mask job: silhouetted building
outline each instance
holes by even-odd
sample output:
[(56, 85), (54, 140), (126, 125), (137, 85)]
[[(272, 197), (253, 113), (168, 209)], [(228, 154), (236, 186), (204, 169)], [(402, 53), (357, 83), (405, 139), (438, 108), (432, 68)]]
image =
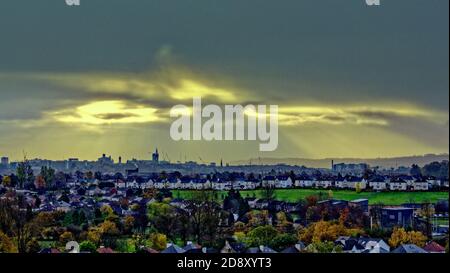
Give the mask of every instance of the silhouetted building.
[(160, 162), (159, 161), (159, 153), (157, 148), (155, 152), (155, 153), (152, 154), (152, 161), (156, 163)]

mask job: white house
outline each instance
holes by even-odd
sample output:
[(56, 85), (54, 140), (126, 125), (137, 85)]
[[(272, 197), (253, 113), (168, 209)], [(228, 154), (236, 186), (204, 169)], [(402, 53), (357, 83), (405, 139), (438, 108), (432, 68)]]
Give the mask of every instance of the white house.
[(310, 178), (309, 177), (305, 177), (301, 176), (303, 177), (297, 177), (295, 181), (295, 187), (305, 188), (308, 187), (314, 187), (315, 185), (314, 181)]
[(293, 184), (292, 178), (288, 176), (278, 176), (276, 180), (276, 187), (279, 188), (292, 188)]
[(412, 185), (412, 189), (415, 191), (427, 191), (429, 185), (427, 181), (415, 181)]
[(387, 189), (387, 183), (384, 181), (370, 181), (369, 183), (369, 187), (373, 189), (374, 190), (378, 191), (382, 191)]
[(273, 187), (277, 186), (276, 185), (277, 180), (275, 176), (265, 176), (262, 181), (262, 186), (265, 187), (269, 186)]
[(367, 238), (360, 238), (358, 242), (360, 245), (364, 247), (364, 253), (389, 253), (390, 251), (390, 246), (385, 242), (381, 239)]
[(389, 183), (389, 189), (393, 191), (406, 191), (407, 189), (407, 182), (403, 180), (396, 179), (392, 179)]
[(331, 180), (320, 180), (316, 181), (316, 182), (315, 186), (319, 188), (331, 188), (333, 184)]

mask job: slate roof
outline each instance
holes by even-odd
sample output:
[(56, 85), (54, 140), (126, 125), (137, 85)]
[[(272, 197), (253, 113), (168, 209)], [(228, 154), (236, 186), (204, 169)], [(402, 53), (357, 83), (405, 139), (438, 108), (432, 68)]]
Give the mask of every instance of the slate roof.
[(402, 244), (402, 245), (393, 250), (392, 253), (427, 253), (425, 250), (421, 248), (416, 245), (412, 244)]

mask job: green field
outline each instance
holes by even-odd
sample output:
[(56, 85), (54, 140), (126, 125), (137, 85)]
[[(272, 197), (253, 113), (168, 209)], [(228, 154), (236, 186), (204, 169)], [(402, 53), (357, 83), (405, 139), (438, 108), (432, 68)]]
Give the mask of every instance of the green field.
[[(368, 199), (370, 204), (382, 203), (385, 205), (400, 205), (404, 203), (421, 203), (426, 201), (435, 202), (441, 199), (449, 199), (449, 192), (366, 192), (356, 193), (355, 191), (343, 190), (333, 190), (332, 195), (334, 199), (348, 200), (361, 199), (361, 198)], [(310, 195), (318, 195), (322, 194), (324, 198), (328, 198), (329, 190), (309, 189), (278, 189), (274, 191), (276, 200), (295, 202), (301, 200)], [(190, 199), (192, 195), (193, 191), (189, 190), (172, 190), (174, 198)], [(246, 190), (241, 192), (242, 197), (261, 197), (261, 191), (257, 190)], [(226, 195), (226, 191), (218, 191), (218, 198), (221, 199)]]

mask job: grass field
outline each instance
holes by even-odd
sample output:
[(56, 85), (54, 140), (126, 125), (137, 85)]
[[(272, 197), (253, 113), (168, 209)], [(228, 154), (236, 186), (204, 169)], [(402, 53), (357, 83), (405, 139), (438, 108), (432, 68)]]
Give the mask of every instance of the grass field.
[[(419, 203), (427, 201), (434, 202), (438, 201), (440, 199), (449, 199), (449, 192), (366, 192), (356, 193), (355, 191), (343, 190), (333, 190), (332, 193), (334, 199), (351, 200), (363, 198), (368, 199), (370, 204), (382, 203), (386, 205), (399, 205), (410, 202)], [(275, 192), (275, 198), (278, 200), (293, 202), (301, 200), (310, 195), (318, 195), (322, 194), (324, 198), (328, 197), (329, 190), (309, 189), (277, 189)], [(173, 190), (173, 196), (177, 198), (190, 199), (193, 191), (187, 190)], [(261, 197), (261, 191), (257, 190), (246, 190), (241, 192), (242, 197)], [(226, 191), (218, 191), (218, 198), (222, 199), (226, 195)]]

